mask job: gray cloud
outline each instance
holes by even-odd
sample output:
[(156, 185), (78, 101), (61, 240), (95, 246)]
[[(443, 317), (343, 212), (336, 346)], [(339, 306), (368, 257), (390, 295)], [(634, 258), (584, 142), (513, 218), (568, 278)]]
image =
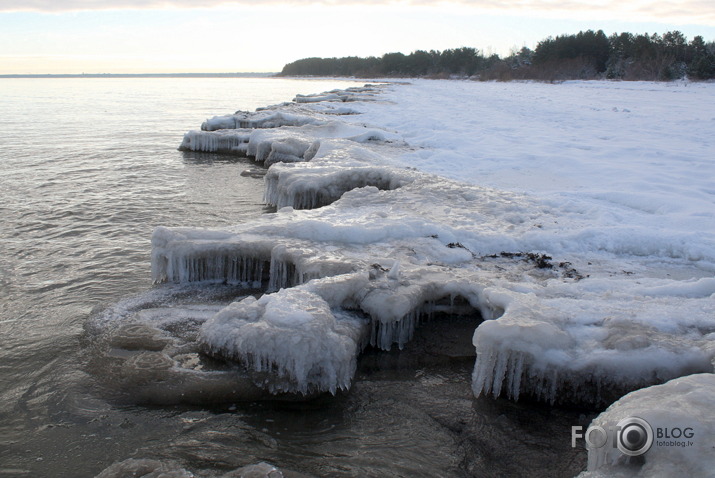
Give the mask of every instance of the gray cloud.
[(19, 11), (31, 11), (56, 13), (70, 11), (132, 9), (197, 8), (209, 8), (221, 6), (261, 6), (280, 5), (301, 6), (314, 5), (337, 6), (395, 5), (414, 6), (437, 6), (447, 3), (476, 8), (496, 13), (500, 12), (513, 14), (538, 12), (545, 16), (553, 16), (582, 19), (594, 15), (598, 18), (629, 21), (660, 21), (666, 23), (688, 23), (715, 26), (715, 2), (707, 0), (633, 1), (628, 2), (611, 0), (604, 2), (593, 2), (593, 0), (504, 0), (497, 2), (490, 0), (409, 0), (259, 0), (203, 0), (199, 2), (193, 0), (0, 0), (0, 12)]

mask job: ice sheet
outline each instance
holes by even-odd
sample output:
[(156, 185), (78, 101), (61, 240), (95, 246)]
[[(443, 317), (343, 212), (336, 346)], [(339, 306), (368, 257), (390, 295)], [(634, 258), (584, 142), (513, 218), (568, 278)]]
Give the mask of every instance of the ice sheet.
[[(711, 160), (714, 86), (706, 83), (668, 84), (605, 82), (572, 82), (555, 85), (531, 83), (487, 83), (426, 80), (380, 88), (350, 99), (350, 114), (327, 114), (345, 93), (337, 91), (298, 99), (294, 104), (273, 107), (288, 114), (299, 106), (302, 116), (319, 119), (302, 125), (189, 133), (195, 145), (206, 135), (234, 135), (249, 155), (267, 164), (265, 201), (280, 208), (276, 214), (220, 231), (161, 227), (154, 232), (152, 261), (155, 280), (181, 283), (209, 281), (259, 285), (270, 292), (262, 301), (293, 304), (290, 315), (301, 318), (300, 303), (318, 300), (298, 292), (325, 278), (351, 273), (369, 274), (358, 290), (349, 289), (350, 303), (338, 306), (366, 315), (370, 322), (370, 343), (383, 349), (408, 346), (412, 331), (429, 312), (431, 303), (462, 296), (484, 321), (474, 332), (477, 360), (472, 378), (475, 395), (532, 396), (550, 402), (603, 405), (632, 390), (696, 372), (712, 372), (715, 301), (715, 165)], [(275, 332), (254, 338), (265, 358), (277, 371), (307, 391), (316, 381), (288, 367), (287, 350), (266, 344)], [(244, 345), (235, 340), (215, 349), (250, 362)], [(331, 324), (327, 308), (308, 322)], [(242, 304), (232, 317), (247, 315), (258, 304)]]

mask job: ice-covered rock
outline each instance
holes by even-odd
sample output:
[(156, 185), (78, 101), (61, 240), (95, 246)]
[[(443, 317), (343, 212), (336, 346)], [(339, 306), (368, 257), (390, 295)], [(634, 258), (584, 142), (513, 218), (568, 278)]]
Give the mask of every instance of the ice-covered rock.
[[(603, 405), (632, 390), (659, 383), (687, 374), (712, 371), (713, 348), (708, 337), (712, 325), (710, 317), (715, 316), (715, 305), (708, 290), (703, 291), (702, 282), (709, 283), (708, 278), (690, 282), (692, 297), (683, 297), (684, 283), (669, 281), (673, 287), (665, 297), (643, 296), (627, 289), (629, 281), (611, 278), (607, 280), (595, 278), (566, 284), (550, 284), (537, 295), (511, 292), (503, 298), (504, 315), (498, 320), (484, 324), (475, 331), (474, 342), (478, 354), (473, 377), (473, 387), (476, 395), (492, 393), (518, 399), (521, 391), (548, 402), (575, 403)], [(606, 293), (609, 298), (608, 307), (604, 307), (598, 300)]]
[[(207, 475), (196, 475), (175, 462), (143, 458), (131, 458), (115, 463), (108, 467), (94, 478), (193, 478)], [(294, 471), (280, 468), (265, 462), (253, 463), (234, 470), (221, 474), (219, 478), (308, 478), (308, 476)], [(219, 476), (213, 474), (209, 476)]]
[(141, 459), (130, 458), (113, 464), (94, 477), (97, 478), (123, 478), (127, 477), (146, 478), (193, 478), (195, 475), (174, 462), (149, 459)]
[(258, 299), (250, 296), (231, 304), (202, 325), (200, 339), (208, 353), (243, 362), (254, 374), (259, 384), (272, 392), (299, 392), (305, 394), (317, 391), (328, 391), (334, 394), (340, 389), (349, 389), (356, 367), (357, 356), (365, 340), (367, 325), (366, 321), (341, 309), (345, 303), (355, 303), (349, 292), (359, 291), (367, 280), (366, 274), (358, 274), (318, 281), (265, 295)]
[(293, 102), (300, 103), (340, 102), (361, 101), (371, 101), (380, 91), (382, 85), (371, 85), (369, 84), (362, 87), (352, 87), (345, 89), (338, 89), (317, 94), (301, 95), (303, 94), (296, 95)]
[(240, 284), (259, 288), (267, 284), (271, 263), (271, 253), (274, 243), (256, 238), (243, 239), (226, 232), (207, 231), (187, 229), (170, 229), (159, 227), (154, 232), (152, 239), (152, 275), (155, 282), (167, 281), (176, 283), (201, 282)]
[(207, 131), (190, 131), (185, 134), (181, 144), (178, 149), (182, 151), (207, 152), (214, 152), (241, 155), (244, 156), (247, 154), (250, 137), (250, 130), (228, 129), (229, 130)]
[(323, 139), (342, 138), (358, 143), (381, 142), (402, 142), (401, 137), (394, 133), (364, 125), (350, 125), (343, 122), (333, 120), (306, 124), (302, 126), (288, 126), (260, 129), (223, 129), (204, 131), (190, 131), (185, 134), (179, 149), (183, 151), (216, 152), (248, 156), (268, 166), (274, 163), (308, 161), (312, 158)]
[(261, 229), (254, 234), (238, 234), (227, 231), (223, 232), (187, 229), (172, 229), (160, 227), (155, 230), (152, 239), (152, 276), (155, 282), (234, 284), (271, 291), (304, 283), (311, 279), (351, 272), (355, 267), (348, 261), (342, 261), (331, 255), (315, 255), (309, 243), (278, 237), (267, 237)]
[(220, 478), (283, 478), (285, 476), (281, 470), (274, 466), (264, 462), (256, 464), (249, 465), (225, 474)]
[(212, 131), (226, 129), (244, 129), (267, 128), (277, 128), (283, 126), (302, 126), (308, 124), (315, 124), (322, 121), (314, 115), (308, 115), (278, 110), (264, 110), (253, 113), (249, 112), (239, 111), (232, 115), (216, 116), (205, 121), (201, 126), (201, 131)]
[[(663, 384), (631, 392), (614, 403), (591, 423), (589, 430), (596, 430), (594, 438), (587, 443), (589, 455), (588, 470), (580, 474), (578, 478), (593, 478), (619, 476), (628, 477), (667, 477), (678, 476), (701, 477), (712, 476), (715, 468), (715, 457), (712, 440), (715, 435), (715, 417), (712, 412), (712, 398), (715, 394), (715, 374), (696, 374), (675, 379)], [(604, 433), (609, 439), (605, 444), (596, 435)], [(636, 422), (634, 418), (646, 422)]]
[(309, 163), (289, 164), (277, 164), (269, 169), (265, 177), (265, 188), (264, 201), (279, 208), (288, 206), (298, 209), (312, 209), (330, 204), (337, 200), (347, 191), (368, 186), (384, 190), (396, 189), (414, 180), (417, 174), (405, 170), (383, 166), (375, 166), (374, 155), (364, 148), (355, 146), (351, 140), (326, 140), (314, 143), (314, 149), (311, 153), (312, 158)]
[(250, 376), (236, 365), (211, 359), (200, 350), (198, 338), (201, 325), (215, 315), (232, 300), (246, 296), (247, 290), (231, 286), (224, 286), (210, 289), (178, 286), (163, 286), (123, 300), (92, 316), (85, 326), (89, 349), (87, 367), (107, 394), (120, 401), (135, 404), (198, 404), (219, 403), (276, 398), (272, 394), (254, 384)]

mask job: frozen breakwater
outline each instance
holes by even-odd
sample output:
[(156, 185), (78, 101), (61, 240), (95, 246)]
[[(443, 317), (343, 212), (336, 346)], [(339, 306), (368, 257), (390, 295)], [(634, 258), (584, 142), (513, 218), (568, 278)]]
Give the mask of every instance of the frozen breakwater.
[[(218, 230), (158, 227), (152, 236), (152, 272), (155, 282), (169, 284), (153, 292), (166, 298), (192, 284), (226, 284), (246, 292), (213, 309), (180, 306), (165, 298), (123, 303), (95, 319), (97, 329), (114, 336), (119, 322), (142, 322), (164, 345), (145, 352), (161, 355), (159, 368), (177, 376), (176, 401), (192, 395), (178, 385), (194, 381), (192, 396), (199, 398), (204, 382), (214, 383), (215, 399), (252, 399), (286, 393), (305, 395), (349, 389), (359, 353), (369, 345), (385, 350), (408, 347), (415, 329), (425, 320), (439, 321), (441, 313), (473, 316), (476, 359), (471, 379), (474, 396), (530, 397), (552, 404), (603, 406), (630, 392), (693, 374), (711, 377), (715, 353), (715, 168), (711, 160), (713, 112), (705, 106), (715, 99), (714, 84), (677, 85), (573, 82), (560, 85), (417, 81), (408, 85), (374, 85), (296, 98), (295, 102), (210, 119), (185, 136), (180, 149), (244, 155), (266, 165), (264, 201), (278, 211), (248, 223)], [(191, 324), (192, 333), (176, 337), (169, 324)], [(157, 386), (142, 378), (147, 397), (157, 392)], [(209, 358), (222, 365), (209, 367)]]

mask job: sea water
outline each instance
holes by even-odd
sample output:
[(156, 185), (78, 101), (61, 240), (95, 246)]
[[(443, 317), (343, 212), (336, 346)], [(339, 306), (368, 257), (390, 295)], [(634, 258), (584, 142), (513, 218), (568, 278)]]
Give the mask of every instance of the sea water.
[[(263, 180), (240, 172), (256, 166), (249, 159), (177, 151), (183, 134), (210, 117), (288, 101), (294, 96), (350, 86), (354, 82), (255, 78), (38, 78), (32, 79), (0, 79), (0, 247), (0, 476), (91, 477), (115, 462), (131, 458), (171, 459), (201, 476), (214, 476), (260, 460), (313, 476), (572, 476), (585, 465), (585, 453), (570, 448), (570, 426), (588, 424), (580, 414), (486, 399), (474, 400), (468, 383), (474, 358), (426, 360), (420, 351), (366, 353), (350, 393), (298, 403), (231, 403), (184, 406), (131, 404), (103, 394), (88, 367), (84, 326), (90, 316), (121, 299), (150, 290), (150, 236), (156, 226), (218, 227), (237, 223), (272, 212), (262, 204)], [(472, 324), (467, 324), (462, 346), (470, 347)]]

